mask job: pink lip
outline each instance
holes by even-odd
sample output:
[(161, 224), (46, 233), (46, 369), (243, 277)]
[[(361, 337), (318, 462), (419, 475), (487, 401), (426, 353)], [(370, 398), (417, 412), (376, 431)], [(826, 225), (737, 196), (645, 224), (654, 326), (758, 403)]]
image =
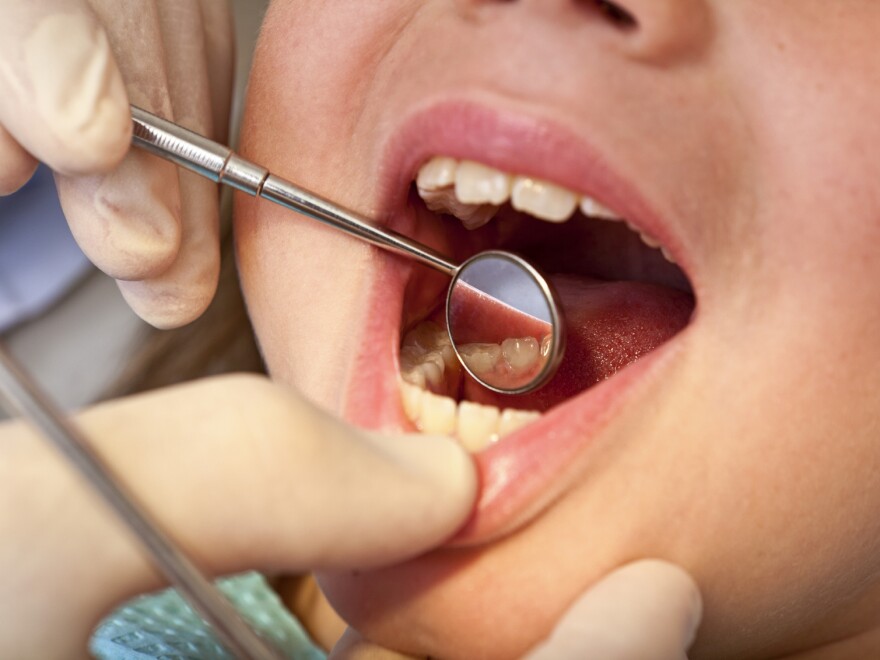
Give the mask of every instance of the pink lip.
[[(675, 255), (679, 241), (629, 184), (615, 174), (598, 153), (566, 129), (540, 119), (509, 114), (464, 102), (443, 102), (411, 115), (394, 135), (387, 146), (379, 178), (381, 208), (388, 210), (389, 225), (405, 234), (414, 235), (418, 226), (417, 215), (406, 203), (408, 189), (420, 164), (436, 155), (475, 160), (505, 171), (546, 179), (595, 198), (664, 243)], [(470, 520), (451, 542), (455, 545), (473, 545), (488, 542), (525, 523), (574, 485), (595, 438), (625, 402), (626, 394), (657, 371), (680, 343), (679, 336), (609, 379), (545, 414), (541, 419), (474, 457), (482, 485), (479, 500)], [(397, 362), (404, 291), (414, 268), (408, 263), (393, 257), (379, 260), (370, 308), (383, 310), (362, 323), (363, 346), (388, 348), (382, 351), (368, 350), (357, 356), (346, 385), (342, 413), (351, 422), (370, 429), (413, 429), (401, 408)]]

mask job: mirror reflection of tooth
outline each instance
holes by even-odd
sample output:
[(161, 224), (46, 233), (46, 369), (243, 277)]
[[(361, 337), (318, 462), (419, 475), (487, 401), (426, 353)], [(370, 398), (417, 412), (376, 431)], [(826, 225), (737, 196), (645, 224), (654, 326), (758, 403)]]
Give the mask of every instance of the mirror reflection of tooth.
[(446, 157), (435, 157), (423, 165), (418, 174), (416, 183), (418, 188), (431, 191), (453, 186), (455, 182), (455, 177), (458, 164), (455, 159)]
[(514, 432), (540, 418), (540, 413), (533, 411), (525, 411), (514, 409), (505, 409), (500, 415), (498, 429), (499, 439)]
[(566, 189), (547, 182), (527, 177), (518, 176), (514, 181), (512, 189), (511, 204), (516, 210), (524, 212), (549, 222), (564, 222), (571, 218), (578, 206), (578, 199), (577, 195)]
[(543, 337), (540, 346), (540, 356), (543, 358), (547, 358), (550, 354), (552, 343), (552, 335), (547, 335)]
[(419, 429), (425, 433), (435, 435), (453, 435), (456, 429), (457, 421), (456, 417), (457, 403), (451, 398), (434, 394), (426, 391), (421, 398), (417, 425)]
[(500, 412), (495, 406), (486, 406), (462, 400), (458, 408), (457, 435), (461, 444), (471, 453), (476, 453), (484, 449), (497, 439)]
[(533, 369), (538, 360), (540, 348), (537, 340), (532, 337), (526, 337), (524, 338), (510, 338), (503, 341), (501, 345), (502, 354), (505, 361), (515, 374), (521, 374)]
[(455, 182), (455, 191), (458, 201), (470, 204), (491, 204), (497, 206), (505, 204), (510, 197), (511, 189), (511, 176), (499, 170), (471, 161), (462, 161), (457, 167)]
[(459, 351), (465, 364), (478, 376), (491, 373), (495, 369), (502, 354), (502, 349), (498, 344), (482, 343), (476, 343), (472, 344), (467, 344), (459, 347)]

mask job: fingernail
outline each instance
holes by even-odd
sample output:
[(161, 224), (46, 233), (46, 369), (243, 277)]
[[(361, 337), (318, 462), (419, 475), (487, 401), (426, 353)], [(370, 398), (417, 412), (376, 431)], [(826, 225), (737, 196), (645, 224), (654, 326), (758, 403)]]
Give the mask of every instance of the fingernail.
[(82, 14), (50, 14), (40, 22), (29, 36), (25, 45), (25, 62), (35, 94), (35, 107), (60, 150), (49, 148), (48, 153), (57, 156), (49, 164), (54, 170), (67, 174), (76, 174), (107, 170), (118, 162), (128, 150), (132, 127), (126, 91), (105, 33), (95, 21)]

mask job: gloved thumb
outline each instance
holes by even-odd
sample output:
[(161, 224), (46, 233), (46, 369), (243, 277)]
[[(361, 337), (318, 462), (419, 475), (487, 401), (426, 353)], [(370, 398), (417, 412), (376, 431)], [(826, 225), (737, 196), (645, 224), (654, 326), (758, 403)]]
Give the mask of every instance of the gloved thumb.
[(116, 64), (107, 36), (86, 0), (34, 0), (25, 2), (0, 2), (0, 102), (0, 124), (26, 151), (58, 172), (66, 174), (83, 174), (109, 170), (121, 160), (130, 146), (131, 122), (128, 101), (122, 76)]
[(677, 660), (686, 658), (686, 651), (692, 643), (702, 615), (702, 603), (699, 590), (693, 578), (682, 569), (670, 563), (658, 560), (641, 560), (625, 566), (611, 573), (596, 584), (571, 607), (548, 639), (528, 656), (528, 660), (556, 660), (588, 658), (607, 660)]

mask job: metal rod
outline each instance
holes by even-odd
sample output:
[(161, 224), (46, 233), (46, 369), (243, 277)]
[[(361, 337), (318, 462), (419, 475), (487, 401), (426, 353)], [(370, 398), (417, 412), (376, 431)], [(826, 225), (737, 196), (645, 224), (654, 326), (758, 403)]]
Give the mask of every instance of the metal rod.
[(0, 343), (0, 400), (11, 414), (20, 414), (49, 439), (95, 489), (141, 542), (156, 565), (181, 594), (214, 630), (222, 644), (237, 657), (242, 659), (279, 660), (283, 657), (246, 624), (232, 605), (175, 544), (113, 472), (111, 468), (94, 450), (84, 435), (58, 408)]
[(389, 229), (378, 227), (365, 218), (305, 189), (272, 174), (264, 168), (242, 158), (226, 147), (139, 108), (131, 106), (134, 127), (133, 144), (163, 158), (171, 161), (213, 181), (233, 187), (252, 196), (258, 196), (336, 228), (386, 250), (409, 257), (451, 276), (457, 271), (457, 265), (438, 252)]

